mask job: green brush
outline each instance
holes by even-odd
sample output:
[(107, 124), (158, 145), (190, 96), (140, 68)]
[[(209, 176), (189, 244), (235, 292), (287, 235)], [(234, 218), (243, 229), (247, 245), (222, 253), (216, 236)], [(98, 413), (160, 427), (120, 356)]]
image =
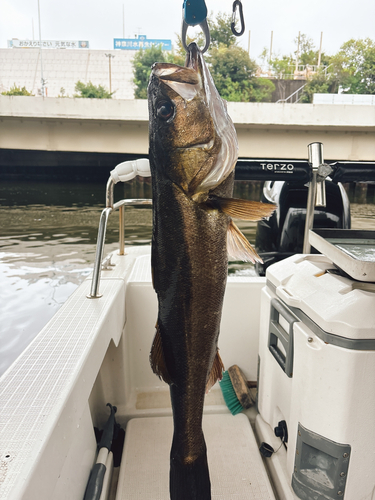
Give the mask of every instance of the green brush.
[(248, 408), (254, 404), (255, 398), (248, 386), (245, 378), (241, 370), (237, 365), (233, 365), (228, 370), (224, 372), (222, 380), (219, 382), (225, 402), (232, 415), (235, 415)]

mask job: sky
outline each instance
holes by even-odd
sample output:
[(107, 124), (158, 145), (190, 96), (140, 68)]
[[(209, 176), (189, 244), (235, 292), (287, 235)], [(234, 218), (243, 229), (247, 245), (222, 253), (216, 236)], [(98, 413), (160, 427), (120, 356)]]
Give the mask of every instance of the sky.
[[(375, 0), (283, 0), (267, 0), (259, 1), (242, 0), (245, 22), (245, 34), (238, 39), (241, 46), (248, 51), (249, 35), (250, 30), (250, 57), (260, 62), (259, 57), (264, 48), (270, 49), (271, 33), (273, 31), (273, 54), (281, 56), (293, 53), (296, 49), (296, 40), (299, 31), (312, 39), (317, 50), (319, 48), (321, 33), (323, 31), (323, 51), (330, 55), (336, 53), (344, 42), (352, 38), (356, 39), (369, 37), (375, 41)], [(39, 0), (40, 6), (42, 40), (88, 40), (92, 49), (113, 49), (113, 38), (122, 38), (125, 25), (125, 38), (133, 38), (135, 34), (147, 35), (147, 38), (176, 40), (176, 34), (181, 32), (182, 0), (137, 0), (133, 2), (126, 0)], [(35, 39), (39, 39), (38, 8), (38, 0), (0, 0), (0, 48), (7, 48), (7, 40), (14, 38), (25, 39), (33, 39), (33, 25)], [(207, 9), (215, 15), (220, 12), (231, 14), (233, 0), (206, 0)], [(189, 28), (189, 35), (194, 34), (194, 30)]]

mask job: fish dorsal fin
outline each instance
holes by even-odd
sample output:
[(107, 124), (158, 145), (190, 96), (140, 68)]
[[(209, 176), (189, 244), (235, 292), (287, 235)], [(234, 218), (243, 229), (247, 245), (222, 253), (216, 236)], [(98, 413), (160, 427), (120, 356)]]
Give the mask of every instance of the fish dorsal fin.
[(222, 379), (224, 368), (224, 366), (218, 351), (217, 350), (216, 355), (207, 381), (206, 388), (206, 393), (210, 392), (209, 391), (217, 381)]
[(150, 355), (150, 361), (151, 367), (153, 371), (160, 379), (164, 381), (168, 384), (172, 383), (165, 363), (165, 359), (162, 345), (162, 341), (158, 324), (156, 324), (156, 331), (151, 350)]
[(227, 237), (227, 249), (228, 255), (234, 259), (247, 262), (251, 262), (255, 264), (256, 262), (263, 263), (262, 260), (243, 234), (239, 229), (234, 223), (233, 221), (230, 221), (228, 228)]
[(249, 221), (256, 221), (264, 217), (270, 216), (276, 208), (276, 206), (272, 204), (240, 199), (230, 198), (222, 198), (214, 196), (210, 196), (210, 201), (221, 211), (234, 218)]

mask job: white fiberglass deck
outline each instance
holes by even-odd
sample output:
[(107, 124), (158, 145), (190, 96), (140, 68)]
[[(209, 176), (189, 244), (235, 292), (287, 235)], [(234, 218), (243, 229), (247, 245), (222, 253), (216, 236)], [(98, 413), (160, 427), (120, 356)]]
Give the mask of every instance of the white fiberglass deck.
[[(263, 464), (253, 432), (248, 419), (244, 414), (234, 416), (230, 414), (204, 415), (203, 427), (207, 446), (213, 500), (276, 500)], [(169, 456), (173, 430), (172, 417), (152, 417), (131, 419), (127, 426), (125, 443), (117, 492), (116, 500), (138, 499), (143, 500), (169, 500)]]

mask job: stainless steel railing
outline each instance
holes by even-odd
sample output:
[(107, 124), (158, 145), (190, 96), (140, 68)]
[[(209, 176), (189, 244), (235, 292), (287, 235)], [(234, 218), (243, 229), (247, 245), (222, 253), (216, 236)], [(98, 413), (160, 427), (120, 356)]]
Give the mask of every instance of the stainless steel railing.
[[(109, 216), (113, 211), (119, 210), (119, 255), (125, 255), (125, 235), (124, 216), (125, 206), (148, 205), (152, 205), (152, 199), (124, 199), (114, 203), (114, 184), (119, 181), (126, 181), (138, 175), (147, 176), (147, 168), (145, 172), (145, 160), (141, 160), (143, 171), (137, 171), (137, 161), (131, 162), (125, 162), (119, 165), (112, 171), (106, 187), (106, 207), (102, 211), (99, 223), (96, 251), (90, 294), (86, 295), (89, 299), (98, 298), (102, 296), (99, 292), (100, 280), (102, 268), (108, 268), (111, 264), (107, 261), (103, 264), (103, 257), (105, 240), (107, 224)], [(127, 166), (131, 165), (133, 171), (131, 175), (120, 171), (124, 169), (124, 165)], [(120, 177), (116, 170), (117, 168), (120, 173)]]
[(113, 207), (107, 207), (102, 211), (99, 224), (95, 261), (90, 294), (86, 296), (89, 298), (100, 298), (102, 295), (99, 291), (101, 272), (102, 268), (107, 268), (110, 263), (103, 264), (103, 258), (106, 230), (109, 215), (114, 211), (119, 210), (119, 255), (125, 255), (125, 242), (124, 219), (124, 210), (125, 206), (148, 205), (152, 205), (152, 199), (124, 199), (112, 205)]

